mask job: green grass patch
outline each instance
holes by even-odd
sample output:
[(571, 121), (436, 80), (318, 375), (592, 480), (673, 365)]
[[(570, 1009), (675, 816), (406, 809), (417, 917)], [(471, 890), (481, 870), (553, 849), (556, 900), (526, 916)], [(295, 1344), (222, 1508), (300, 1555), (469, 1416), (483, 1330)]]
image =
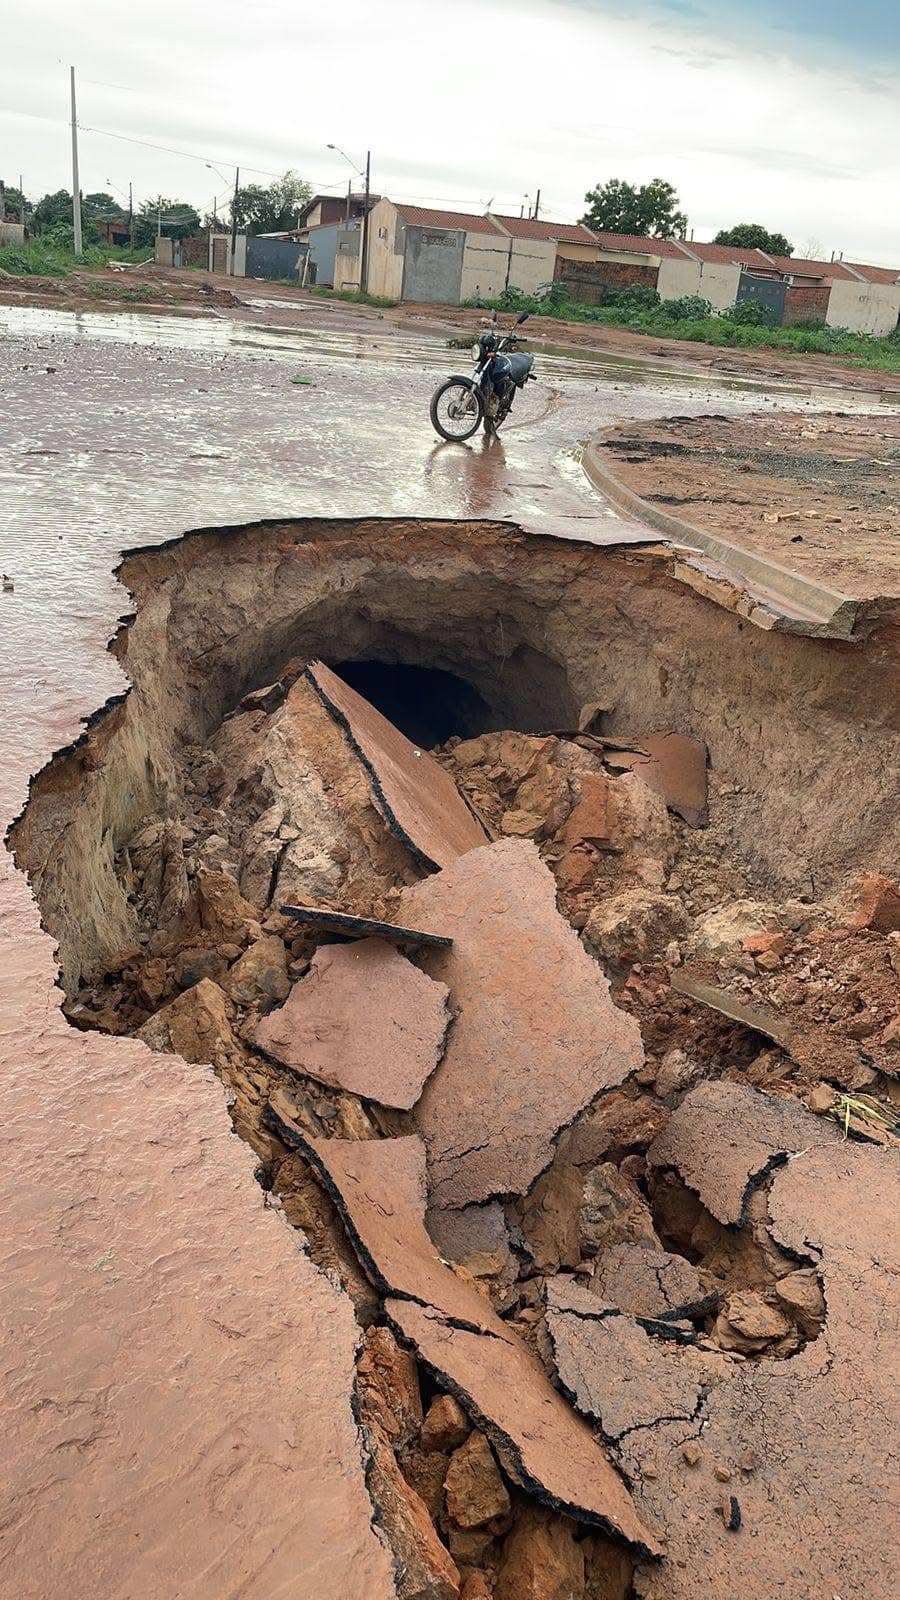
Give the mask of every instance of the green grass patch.
[(744, 303), (721, 314), (690, 315), (695, 311), (704, 311), (703, 303), (687, 299), (660, 303), (654, 291), (641, 289), (610, 294), (603, 304), (595, 307), (566, 299), (555, 284), (546, 295), (530, 297), (510, 288), (500, 299), (467, 302), (474, 308), (502, 311), (525, 311), (567, 323), (620, 327), (644, 336), (705, 343), (726, 348), (778, 350), (790, 354), (820, 354), (838, 358), (845, 365), (895, 372), (900, 370), (900, 334), (880, 338), (829, 326), (773, 327), (765, 325), (762, 308)]
[[(87, 245), (80, 257), (76, 257), (73, 250), (65, 245), (54, 241), (37, 239), (22, 245), (9, 244), (0, 248), (0, 272), (17, 277), (41, 276), (64, 277), (73, 271), (87, 267), (106, 266), (110, 260), (132, 259), (124, 248), (101, 245)], [(152, 260), (152, 251), (137, 251), (133, 260), (138, 261)]]

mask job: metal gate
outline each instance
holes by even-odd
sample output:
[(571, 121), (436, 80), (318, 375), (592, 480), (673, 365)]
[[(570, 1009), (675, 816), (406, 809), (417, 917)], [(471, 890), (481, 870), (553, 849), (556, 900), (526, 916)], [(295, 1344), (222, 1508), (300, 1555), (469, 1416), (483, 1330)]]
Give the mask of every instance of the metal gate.
[(737, 301), (753, 301), (766, 307), (770, 313), (774, 326), (780, 326), (783, 320), (787, 285), (784, 280), (758, 277), (742, 269), (737, 294)]
[(460, 230), (406, 226), (403, 275), (401, 298), (406, 301), (459, 305), (460, 299), (465, 233)]
[(299, 279), (307, 247), (293, 240), (274, 239), (258, 236), (249, 236), (247, 242), (246, 265), (246, 276), (270, 279)]

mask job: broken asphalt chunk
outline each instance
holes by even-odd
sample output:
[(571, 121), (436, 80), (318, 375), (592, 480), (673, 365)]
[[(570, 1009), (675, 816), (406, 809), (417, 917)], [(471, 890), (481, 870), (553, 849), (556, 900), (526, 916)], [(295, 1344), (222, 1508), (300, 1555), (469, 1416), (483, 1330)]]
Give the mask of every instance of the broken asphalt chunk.
[(445, 769), (425, 751), (417, 748), (381, 713), (319, 660), (309, 665), (306, 676), (324, 704), (341, 725), (369, 774), (376, 802), (388, 824), (420, 863), (429, 868), (440, 868), (487, 841), (488, 836)]
[(704, 1286), (696, 1268), (682, 1256), (647, 1247), (643, 1244), (624, 1241), (609, 1246), (597, 1257), (589, 1285), (592, 1295), (641, 1320), (669, 1322), (706, 1315), (716, 1307), (720, 1295)]
[(708, 819), (707, 748), (703, 741), (666, 731), (639, 737), (633, 750), (606, 753), (607, 764), (617, 769), (634, 771), (665, 800), (667, 806), (693, 827), (704, 826)]
[(842, 1138), (836, 1124), (811, 1115), (794, 1100), (761, 1094), (742, 1084), (709, 1081), (697, 1086), (674, 1112), (667, 1126), (650, 1147), (647, 1159), (652, 1166), (673, 1168), (719, 1222), (735, 1227), (745, 1223), (747, 1203), (754, 1189), (791, 1155), (820, 1146), (839, 1144)]
[(639, 1521), (626, 1487), (587, 1428), (550, 1384), (543, 1369), (475, 1288), (442, 1263), (425, 1229), (425, 1148), (418, 1137), (361, 1141), (310, 1139), (295, 1125), (293, 1142), (306, 1154), (339, 1209), (367, 1274), (387, 1298), (385, 1310), (400, 1337), (418, 1352), (490, 1440), (509, 1476), (544, 1502), (581, 1520), (606, 1525), (650, 1554), (658, 1551), (655, 1540)]
[[(645, 1600), (694, 1600), (701, 1595), (741, 1596), (741, 1600), (771, 1600), (773, 1593), (794, 1597), (866, 1596), (866, 1600), (895, 1600), (899, 1573), (885, 1535), (897, 1483), (893, 1446), (900, 1423), (895, 1367), (898, 1181), (896, 1158), (883, 1150), (840, 1139), (811, 1147), (809, 1139), (774, 1173), (767, 1198), (770, 1231), (777, 1246), (815, 1267), (827, 1309), (825, 1324), (807, 1346), (789, 1359), (733, 1362), (708, 1385), (699, 1423), (666, 1422), (619, 1439), (618, 1454), (643, 1508), (665, 1532), (668, 1559), (662, 1567), (639, 1567), (634, 1591)], [(717, 1467), (740, 1472), (740, 1512), (750, 1538), (736, 1538), (715, 1511)], [(784, 1143), (781, 1100), (744, 1090), (757, 1104), (754, 1118), (758, 1145), (772, 1150)], [(688, 1099), (681, 1131), (693, 1115), (708, 1152), (719, 1138), (734, 1139), (735, 1127), (693, 1112)], [(703, 1460), (681, 1468), (682, 1450), (700, 1435)], [(649, 1445), (663, 1470), (653, 1477), (642, 1469)]]
[(431, 1205), (462, 1208), (497, 1196), (524, 1194), (552, 1159), (557, 1134), (605, 1091), (615, 1088), (643, 1063), (638, 1023), (612, 1003), (606, 978), (557, 909), (554, 878), (531, 841), (509, 839), (471, 852), (434, 876), (401, 892), (400, 912), (452, 938), (452, 950), (422, 954), (426, 971), (449, 985), (457, 1012), (443, 1060), (427, 1084), (417, 1109), (417, 1125), (428, 1145)]
[(599, 1299), (565, 1275), (548, 1280), (546, 1291), (546, 1315), (558, 1376), (565, 1390), (572, 1395), (580, 1410), (599, 1421), (604, 1437), (615, 1440), (635, 1429), (652, 1428), (660, 1419), (694, 1421), (701, 1397), (703, 1372), (694, 1359), (651, 1337), (637, 1321)]
[(448, 937), (420, 930), (409, 928), (326, 908), (286, 905), (282, 905), (280, 909), (282, 913), (313, 929), (334, 933), (349, 938), (365, 939), (375, 937), (395, 943), (449, 948), (453, 941)]
[(450, 1324), (430, 1307), (398, 1299), (387, 1299), (384, 1310), (399, 1337), (415, 1348), (421, 1361), (456, 1398), (486, 1436), (509, 1477), (546, 1506), (619, 1535), (650, 1556), (662, 1553), (656, 1539), (640, 1520), (626, 1486), (601, 1449), (587, 1424), (573, 1412), (566, 1400), (553, 1388), (539, 1363), (518, 1340), (511, 1344)]
[(471, 1283), (457, 1276), (441, 1260), (425, 1228), (425, 1149), (418, 1136), (367, 1140), (314, 1139), (285, 1117), (282, 1105), (277, 1107), (278, 1120), (291, 1133), (293, 1146), (304, 1153), (340, 1211), (363, 1266), (379, 1292), (419, 1300), (431, 1306), (452, 1321), (486, 1331), (508, 1342), (514, 1337), (492, 1312), (490, 1304)]
[(307, 974), (293, 986), (285, 1004), (260, 1020), (254, 1036), (256, 1045), (289, 1068), (332, 1087), (403, 1110), (416, 1104), (425, 1082), (439, 1062), (450, 1017), (447, 987), (428, 977), (393, 946), (375, 938), (318, 947)]

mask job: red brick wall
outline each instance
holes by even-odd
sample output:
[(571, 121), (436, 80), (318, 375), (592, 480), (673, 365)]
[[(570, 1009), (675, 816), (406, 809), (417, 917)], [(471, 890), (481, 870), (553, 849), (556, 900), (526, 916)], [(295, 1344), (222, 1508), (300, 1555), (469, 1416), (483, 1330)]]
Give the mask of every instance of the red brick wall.
[(581, 262), (557, 257), (554, 276), (566, 285), (573, 299), (586, 303), (601, 304), (607, 289), (619, 289), (638, 285), (657, 288), (658, 268), (648, 265), (615, 261)]
[(782, 326), (789, 326), (800, 321), (811, 321), (825, 323), (831, 289), (825, 285), (814, 285), (804, 286), (795, 284), (787, 286)]
[(208, 242), (206, 237), (189, 237), (181, 240), (181, 256), (182, 266), (199, 266), (206, 267), (208, 262)]

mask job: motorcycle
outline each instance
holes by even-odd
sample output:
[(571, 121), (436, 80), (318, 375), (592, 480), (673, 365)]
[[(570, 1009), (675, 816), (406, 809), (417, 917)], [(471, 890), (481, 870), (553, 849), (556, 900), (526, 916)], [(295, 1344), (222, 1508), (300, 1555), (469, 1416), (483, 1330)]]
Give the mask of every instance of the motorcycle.
[(430, 404), (430, 417), (435, 430), (446, 440), (460, 442), (472, 437), (482, 423), (486, 434), (495, 433), (509, 414), (515, 395), (529, 380), (537, 381), (532, 369), (534, 357), (520, 352), (517, 347), (523, 338), (515, 330), (528, 319), (529, 313), (524, 310), (518, 314), (514, 328), (504, 334), (496, 329), (496, 310), (473, 348), (477, 368), (472, 378), (457, 374), (445, 380), (435, 391)]

